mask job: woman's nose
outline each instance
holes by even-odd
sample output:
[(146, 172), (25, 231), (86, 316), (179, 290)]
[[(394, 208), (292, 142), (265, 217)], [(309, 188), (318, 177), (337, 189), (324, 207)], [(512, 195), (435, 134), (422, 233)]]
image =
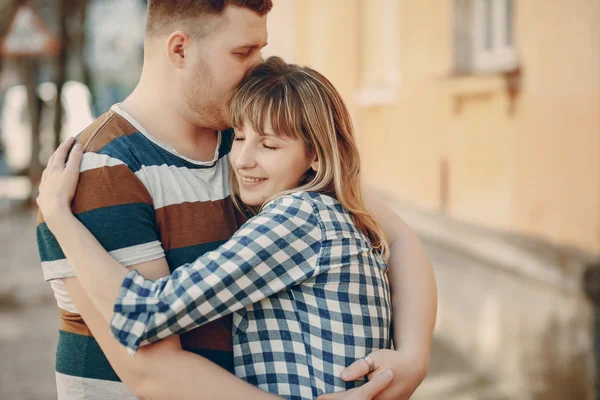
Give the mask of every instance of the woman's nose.
[(254, 152), (245, 140), (243, 145), (242, 145), (240, 150), (236, 157), (234, 162), (234, 166), (238, 169), (250, 168), (254, 167), (256, 163), (255, 161)]

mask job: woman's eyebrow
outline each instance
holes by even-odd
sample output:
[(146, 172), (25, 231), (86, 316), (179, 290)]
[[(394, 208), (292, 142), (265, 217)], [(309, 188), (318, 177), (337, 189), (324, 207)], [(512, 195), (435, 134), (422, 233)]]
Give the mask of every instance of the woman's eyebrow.
[(277, 135), (275, 135), (275, 133), (268, 131), (270, 132), (265, 131), (261, 131), (260, 133), (259, 131), (259, 136), (264, 137), (277, 137)]

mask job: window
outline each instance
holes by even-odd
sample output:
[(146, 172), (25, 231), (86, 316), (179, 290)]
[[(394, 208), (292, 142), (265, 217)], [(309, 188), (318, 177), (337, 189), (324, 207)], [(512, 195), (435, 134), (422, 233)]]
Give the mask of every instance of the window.
[(513, 14), (514, 0), (454, 0), (454, 37), (456, 68), (458, 72), (503, 72), (517, 68), (514, 40)]

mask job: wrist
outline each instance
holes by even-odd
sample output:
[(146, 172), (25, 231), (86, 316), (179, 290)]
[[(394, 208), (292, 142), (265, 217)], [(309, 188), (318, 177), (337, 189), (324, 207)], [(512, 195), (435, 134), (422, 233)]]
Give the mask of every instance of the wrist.
[(430, 357), (430, 347), (417, 346), (406, 344), (400, 346), (396, 346), (395, 350), (399, 355), (405, 359), (410, 359), (412, 368), (413, 368), (417, 371), (419, 371), (423, 378), (427, 375), (429, 369)]
[(42, 210), (42, 215), (46, 224), (52, 233), (56, 235), (55, 231), (68, 222), (70, 218), (75, 218), (69, 206), (57, 206), (47, 210)]

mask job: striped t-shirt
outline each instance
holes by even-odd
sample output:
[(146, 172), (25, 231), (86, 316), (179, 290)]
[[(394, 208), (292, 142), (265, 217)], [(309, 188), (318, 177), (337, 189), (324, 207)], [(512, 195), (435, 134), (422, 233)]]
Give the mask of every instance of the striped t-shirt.
[[(154, 138), (129, 115), (115, 105), (80, 134), (77, 139), (84, 149), (80, 178), (72, 209), (82, 223), (86, 226), (113, 257), (126, 267), (164, 257), (171, 268), (193, 261), (205, 252), (215, 249), (231, 237), (242, 222), (230, 198), (227, 184), (228, 168), (228, 153), (231, 141), (231, 132), (221, 132), (214, 159), (209, 162), (194, 161), (179, 154), (172, 148)], [(72, 277), (74, 273), (55, 239), (40, 216), (37, 228), (38, 244), (45, 280), (50, 281), (61, 315), (56, 364), (58, 399), (84, 399), (133, 398), (117, 376), (82, 319), (64, 287), (63, 278)], [(182, 335), (181, 341), (184, 348), (205, 357), (233, 372), (231, 318), (223, 318)]]

